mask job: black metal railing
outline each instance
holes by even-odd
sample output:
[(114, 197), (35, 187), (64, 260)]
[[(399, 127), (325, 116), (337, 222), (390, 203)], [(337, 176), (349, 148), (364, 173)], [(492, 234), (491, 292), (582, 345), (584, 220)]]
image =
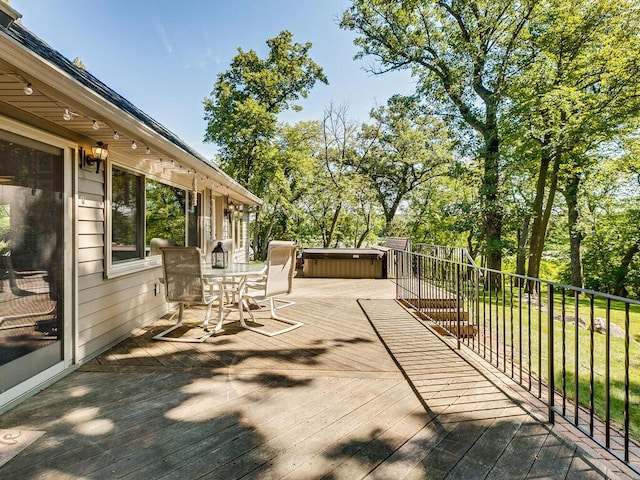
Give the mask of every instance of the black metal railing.
[(413, 245), (412, 251), (428, 256), (429, 256), (475, 266), (476, 264), (473, 258), (470, 254), (467, 248), (463, 247), (454, 246), (419, 243)]
[(640, 473), (640, 452), (637, 441), (640, 436), (640, 301), (634, 300), (529, 277), (482, 268), (468, 262), (412, 252), (395, 250), (397, 299), (433, 322), (432, 326), (445, 334), (455, 337), (458, 348), (469, 348), (547, 404), (549, 422), (553, 422), (556, 414), (561, 415), (635, 470)]

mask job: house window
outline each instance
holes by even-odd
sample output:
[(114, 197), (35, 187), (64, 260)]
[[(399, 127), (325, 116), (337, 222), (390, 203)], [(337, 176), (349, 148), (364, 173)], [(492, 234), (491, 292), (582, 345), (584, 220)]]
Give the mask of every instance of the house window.
[(146, 245), (149, 246), (151, 238), (160, 238), (173, 240), (177, 246), (185, 246), (187, 214), (186, 207), (186, 200), (187, 194), (186, 190), (158, 182), (147, 178), (146, 183), (146, 200), (145, 204), (146, 216)]
[(136, 261), (141, 261), (148, 257), (151, 252), (150, 243), (153, 238), (165, 239), (172, 244), (179, 246), (185, 245), (188, 237), (191, 245), (199, 246), (200, 217), (199, 210), (196, 206), (187, 207), (189, 193), (186, 189), (166, 184), (126, 170), (113, 166), (111, 180), (111, 266), (118, 267)]
[(202, 205), (202, 195), (198, 192), (195, 197), (195, 201), (193, 201), (193, 193), (191, 198), (192, 198), (188, 212), (188, 246), (200, 246), (201, 244), (200, 240), (201, 236), (200, 216), (200, 205)]
[(244, 248), (243, 221), (243, 207), (241, 206), (234, 213), (232, 217), (233, 226), (233, 230), (234, 246), (236, 250)]
[(112, 182), (111, 217), (112, 229), (111, 256), (113, 264), (129, 261), (143, 257), (144, 250), (143, 239), (143, 226), (140, 218), (143, 208), (142, 208), (144, 177), (114, 167), (112, 173)]

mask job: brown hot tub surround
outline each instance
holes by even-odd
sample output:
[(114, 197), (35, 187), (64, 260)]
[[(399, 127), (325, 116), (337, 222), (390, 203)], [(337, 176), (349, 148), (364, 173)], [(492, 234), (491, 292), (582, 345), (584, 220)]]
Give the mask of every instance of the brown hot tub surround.
[(387, 278), (386, 257), (388, 249), (382, 248), (359, 249), (355, 248), (305, 248), (302, 253), (303, 263), (303, 273), (305, 277), (340, 278)]

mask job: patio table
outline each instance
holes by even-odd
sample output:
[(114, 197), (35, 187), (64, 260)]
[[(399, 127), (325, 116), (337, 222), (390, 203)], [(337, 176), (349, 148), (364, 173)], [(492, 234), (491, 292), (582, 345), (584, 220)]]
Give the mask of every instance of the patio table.
[[(203, 263), (202, 268), (202, 274), (204, 279), (226, 279), (231, 278), (237, 281), (237, 284), (233, 286), (238, 292), (245, 287), (247, 277), (262, 275), (266, 272), (267, 265), (262, 263), (248, 264), (250, 263), (234, 263), (225, 268), (214, 268), (208, 263)], [(222, 325), (223, 313), (223, 308), (219, 308), (219, 325)], [(224, 291), (230, 286), (224, 282), (219, 282)], [(223, 291), (221, 297), (221, 301), (225, 297), (227, 292)], [(247, 307), (243, 301), (243, 305), (238, 305), (238, 308)], [(230, 305), (234, 305), (237, 303), (232, 301)], [(235, 294), (231, 297), (235, 300)]]

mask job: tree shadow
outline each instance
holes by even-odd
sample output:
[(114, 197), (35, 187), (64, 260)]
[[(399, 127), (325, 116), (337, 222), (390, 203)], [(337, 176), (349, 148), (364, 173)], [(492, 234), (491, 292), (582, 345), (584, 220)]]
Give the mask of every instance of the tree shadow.
[(490, 421), (453, 415), (444, 423), (440, 423), (437, 417), (405, 442), (399, 434), (401, 430), (374, 428), (366, 435), (348, 439), (325, 452), (326, 464), (330, 466), (321, 478), (328, 479), (344, 478), (350, 472), (368, 472), (368, 478), (445, 478), (449, 479), (468, 478), (562, 478), (573, 475), (586, 475), (590, 478), (605, 478), (601, 471), (583, 456), (576, 461), (574, 447), (567, 444), (545, 426), (534, 422), (520, 422), (507, 418)]
[[(187, 375), (121, 374), (87, 373), (76, 372), (2, 416), (0, 428), (46, 431), (45, 436), (0, 468), (0, 477), (25, 479), (47, 477), (130, 478), (157, 478), (168, 473), (183, 478), (204, 475), (242, 456), (253, 457), (252, 450), (264, 443), (259, 426), (251, 423), (241, 408), (234, 408), (234, 392), (223, 375), (215, 375), (207, 379)], [(296, 382), (283, 376), (255, 376), (240, 380), (251, 388), (289, 388)], [(243, 401), (256, 403), (260, 400), (244, 394)]]

